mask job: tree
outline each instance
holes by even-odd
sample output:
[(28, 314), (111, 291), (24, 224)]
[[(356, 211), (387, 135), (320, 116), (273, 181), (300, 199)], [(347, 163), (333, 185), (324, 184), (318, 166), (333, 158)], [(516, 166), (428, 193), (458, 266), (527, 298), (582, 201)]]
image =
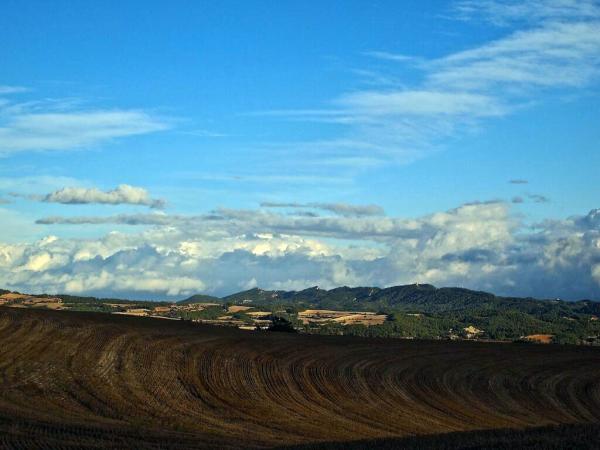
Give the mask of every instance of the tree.
[(287, 332), (291, 332), (293, 333), (297, 332), (292, 323), (288, 319), (281, 317), (273, 316), (271, 320), (271, 324), (268, 329), (270, 331)]

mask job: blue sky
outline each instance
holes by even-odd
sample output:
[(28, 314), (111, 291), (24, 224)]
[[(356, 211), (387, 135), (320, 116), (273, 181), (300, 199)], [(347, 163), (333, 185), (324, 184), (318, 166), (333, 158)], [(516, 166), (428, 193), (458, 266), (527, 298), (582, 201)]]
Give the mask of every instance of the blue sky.
[(600, 260), (597, 216), (599, 151), (600, 5), (596, 1), (555, 0), (526, 2), (460, 0), (417, 2), (270, 2), (105, 2), (94, 4), (53, 1), (5, 2), (0, 20), (0, 213), (5, 229), (0, 238), (0, 283), (14, 289), (158, 298), (180, 296), (199, 291), (222, 294), (257, 285), (268, 288), (423, 282), (487, 289), (504, 294), (600, 298)]

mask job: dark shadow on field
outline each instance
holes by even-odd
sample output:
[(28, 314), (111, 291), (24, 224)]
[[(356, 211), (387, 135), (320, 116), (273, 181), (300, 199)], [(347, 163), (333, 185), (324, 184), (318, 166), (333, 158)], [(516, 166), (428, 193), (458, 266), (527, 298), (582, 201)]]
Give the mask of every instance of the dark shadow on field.
[(415, 450), (513, 450), (521, 449), (536, 450), (585, 450), (600, 449), (600, 424), (579, 424), (542, 427), (521, 430), (511, 429), (504, 429), (449, 433), (445, 434), (383, 439), (321, 443), (293, 446), (278, 447), (277, 450), (362, 450), (375, 449), (390, 450), (394, 449)]
[(0, 449), (28, 450), (33, 449), (59, 449), (63, 450), (86, 449), (146, 449), (151, 450), (170, 449), (174, 450), (193, 449), (226, 449), (239, 448), (239, 446), (228, 445), (218, 441), (212, 441), (209, 437), (191, 433), (184, 433), (158, 429), (152, 429), (135, 426), (103, 426), (65, 423), (60, 424), (36, 420), (0, 417)]
[[(446, 434), (341, 442), (318, 443), (292, 446), (275, 447), (275, 450), (363, 450), (375, 449), (390, 450), (395, 449), (418, 450), (515, 450), (519, 449), (538, 450), (585, 450), (600, 449), (600, 424), (576, 424), (534, 428), (522, 430), (506, 429), (448, 433)], [(268, 447), (254, 447), (211, 441), (208, 437), (191, 433), (181, 433), (158, 430), (119, 427), (115, 428), (79, 425), (61, 425), (32, 421), (22, 421), (4, 418), (0, 418), (0, 448), (5, 449), (111, 449), (170, 449), (174, 450), (199, 449), (270, 448)]]

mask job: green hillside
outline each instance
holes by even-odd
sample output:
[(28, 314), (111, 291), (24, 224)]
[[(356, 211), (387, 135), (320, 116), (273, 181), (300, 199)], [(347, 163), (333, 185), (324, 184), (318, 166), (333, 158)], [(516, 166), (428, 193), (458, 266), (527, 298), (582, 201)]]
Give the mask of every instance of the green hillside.
[[(218, 308), (187, 311), (174, 309), (168, 317), (188, 319), (199, 318), (215, 320), (224, 314), (227, 305), (240, 305), (271, 312), (274, 317), (282, 317), (303, 332), (321, 334), (337, 334), (376, 337), (394, 337), (440, 339), (468, 338), (500, 340), (516, 340), (533, 335), (549, 335), (554, 343), (600, 344), (600, 303), (589, 300), (574, 301), (545, 300), (496, 296), (490, 293), (459, 288), (440, 288), (427, 284), (413, 284), (386, 288), (345, 286), (327, 290), (315, 286), (299, 291), (266, 290), (255, 288), (220, 298), (199, 293), (176, 303), (180, 309), (197, 303), (222, 303)], [(64, 295), (54, 295), (63, 300), (65, 308), (78, 311), (122, 312), (129, 308), (151, 308), (173, 304), (169, 302), (138, 301)], [(387, 315), (387, 321), (375, 325), (338, 323), (334, 321), (303, 322), (297, 313), (308, 309), (346, 311), (363, 311)], [(244, 312), (238, 312), (232, 319), (249, 321)], [(472, 327), (477, 330), (474, 338), (468, 330)]]
[(542, 300), (530, 298), (501, 297), (490, 293), (460, 288), (440, 288), (427, 284), (413, 284), (386, 288), (366, 287), (340, 287), (329, 290), (313, 287), (300, 291), (274, 291), (255, 288), (230, 295), (219, 299), (215, 297), (200, 295), (190, 297), (182, 302), (221, 301), (233, 303), (251, 303), (264, 305), (281, 303), (304, 307), (324, 309), (364, 310), (369, 311), (388, 310), (429, 313), (439, 313), (468, 310), (489, 311), (501, 309), (513, 309), (524, 313), (548, 316), (567, 315), (572, 313), (589, 314), (600, 314), (600, 303), (588, 300), (573, 302), (557, 300)]
[(440, 288), (427, 284), (414, 284), (387, 288), (363, 287), (340, 287), (329, 290), (313, 287), (300, 291), (272, 291), (256, 288), (224, 297), (221, 301), (239, 304), (245, 304), (274, 311), (286, 311), (292, 320), (298, 311), (305, 309), (318, 309), (379, 312), (387, 314), (389, 319), (385, 324), (374, 326), (355, 325), (347, 326), (332, 323), (317, 327), (304, 326), (304, 331), (313, 333), (354, 335), (380, 337), (450, 338), (465, 336), (465, 328), (472, 326), (483, 332), (477, 338), (508, 340), (517, 340), (524, 336), (539, 334), (553, 335), (553, 342), (566, 343), (596, 343), (600, 338), (600, 303), (588, 300), (572, 302), (557, 300), (543, 300), (528, 298), (501, 297), (490, 293), (460, 288)]
[(187, 304), (200, 303), (218, 303), (223, 301), (218, 297), (208, 295), (200, 294), (196, 294), (186, 299), (178, 301), (177, 304), (183, 305)]

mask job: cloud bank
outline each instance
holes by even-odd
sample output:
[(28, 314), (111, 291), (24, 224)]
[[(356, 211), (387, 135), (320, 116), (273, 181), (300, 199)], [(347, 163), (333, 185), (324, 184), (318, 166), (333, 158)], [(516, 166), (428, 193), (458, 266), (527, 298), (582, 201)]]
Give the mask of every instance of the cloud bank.
[(62, 292), (144, 298), (180, 297), (199, 292), (221, 295), (256, 286), (273, 289), (297, 289), (317, 285), (327, 288), (342, 285), (370, 285), (385, 286), (418, 282), (481, 289), (507, 295), (572, 298), (600, 298), (600, 210), (594, 210), (585, 215), (527, 225), (512, 211), (509, 203), (493, 201), (460, 205), (453, 209), (415, 218), (338, 216), (314, 217), (257, 210), (238, 210), (224, 209), (198, 216), (143, 214), (49, 220), (40, 223), (86, 224), (111, 223), (152, 226), (146, 231), (130, 234), (113, 232), (97, 240), (47, 238), (30, 244), (0, 244), (0, 286), (34, 292)]

